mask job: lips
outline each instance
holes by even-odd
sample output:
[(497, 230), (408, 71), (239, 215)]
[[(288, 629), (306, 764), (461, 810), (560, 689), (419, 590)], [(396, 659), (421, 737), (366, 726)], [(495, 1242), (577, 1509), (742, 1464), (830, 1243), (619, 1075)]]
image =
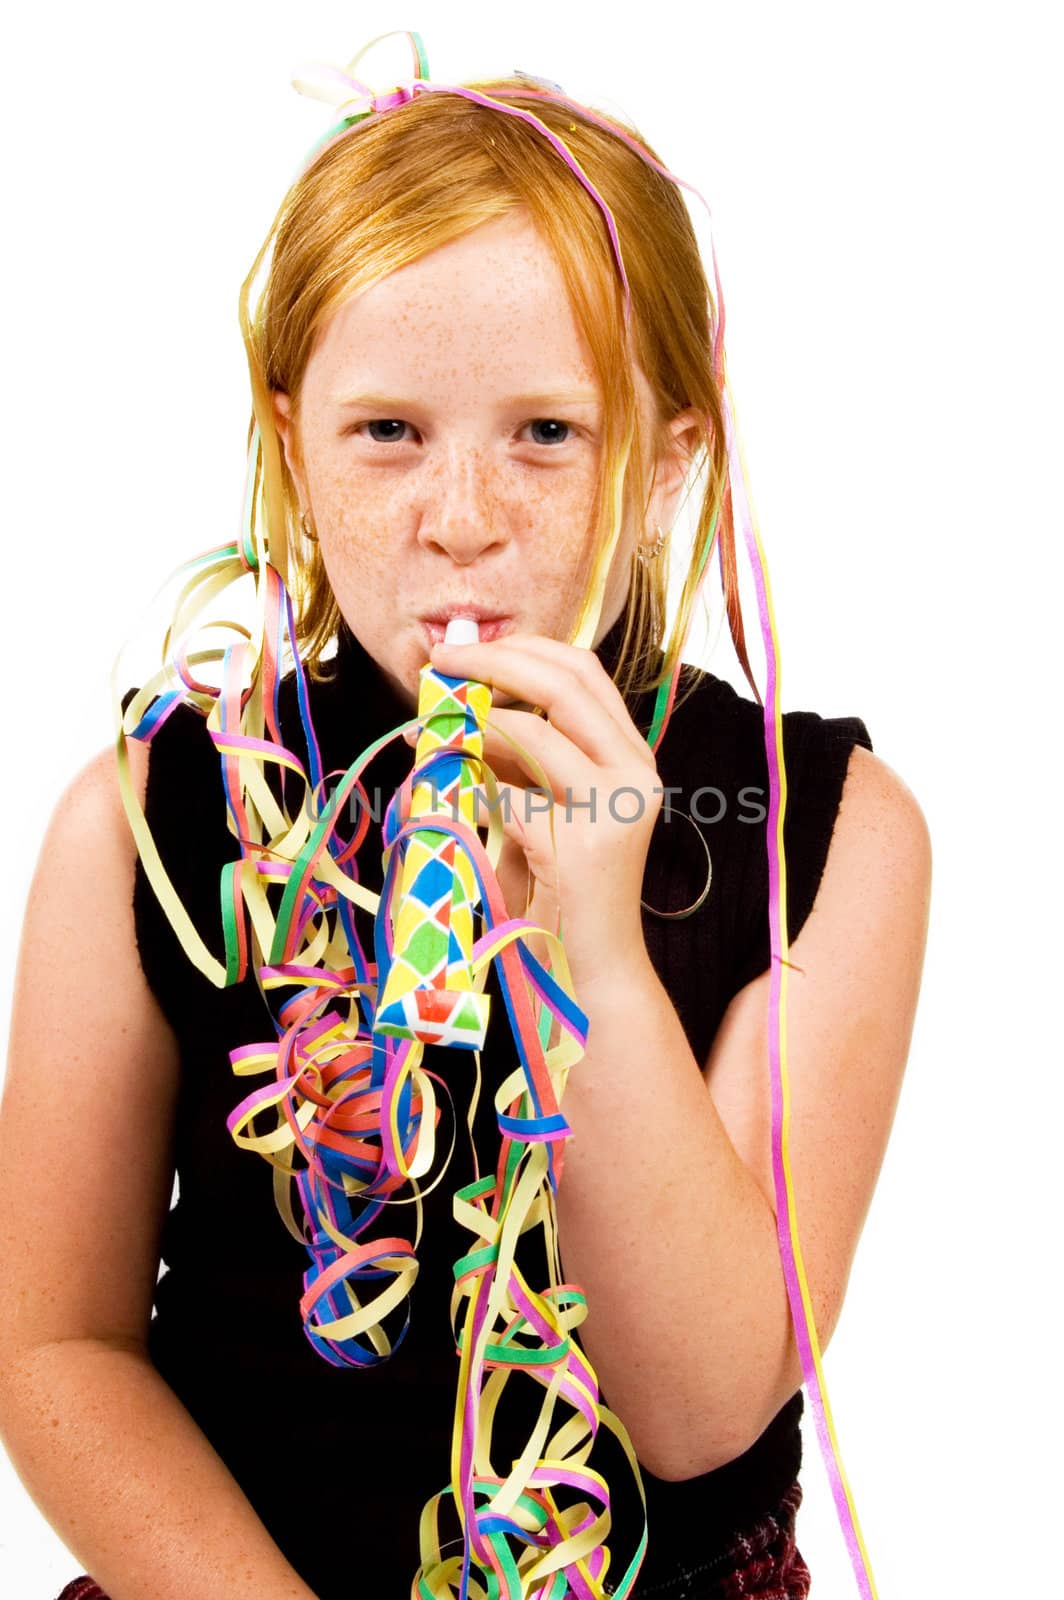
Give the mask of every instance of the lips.
[(512, 623), (512, 617), (505, 614), (495, 613), (478, 604), (456, 604), (439, 608), (435, 613), (423, 616), (419, 619), (430, 644), (440, 643), (444, 639), (447, 623), (455, 617), (473, 618), (478, 623), (480, 642), (489, 642), (504, 633)]

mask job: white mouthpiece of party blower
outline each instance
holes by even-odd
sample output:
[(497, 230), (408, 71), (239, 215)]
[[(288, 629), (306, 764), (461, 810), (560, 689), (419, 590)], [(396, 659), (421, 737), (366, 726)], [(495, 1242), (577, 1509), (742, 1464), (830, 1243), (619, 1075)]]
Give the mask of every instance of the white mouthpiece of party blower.
[(479, 642), (479, 625), (475, 619), (460, 617), (454, 617), (447, 622), (444, 643), (454, 645), (464, 645)]

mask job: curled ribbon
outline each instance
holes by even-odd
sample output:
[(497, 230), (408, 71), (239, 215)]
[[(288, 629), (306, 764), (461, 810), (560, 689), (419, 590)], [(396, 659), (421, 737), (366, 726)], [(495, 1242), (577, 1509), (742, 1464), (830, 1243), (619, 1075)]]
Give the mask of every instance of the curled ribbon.
[(305, 65), (292, 79), (292, 84), (300, 93), (332, 105), (343, 120), (354, 120), (375, 113), (382, 113), (413, 99), (413, 83), (400, 84), (389, 90), (377, 91), (354, 75), (358, 63), (376, 46), (389, 38), (398, 37), (407, 39), (412, 54), (414, 81), (423, 82), (428, 78), (428, 62), (420, 34), (395, 29), (371, 40), (354, 56), (344, 69), (317, 62)]
[[(339, 824), (372, 758), (411, 723), (374, 741), (340, 774), (324, 773), (295, 639), (292, 604), (248, 517), (245, 539), (197, 558), (183, 569), (166, 659), (120, 714), (118, 746), (122, 792), (150, 880), (189, 958), (218, 987), (255, 977), (274, 1023), (275, 1038), (241, 1045), (230, 1053), (233, 1071), (241, 1080), (259, 1080), (227, 1118), (235, 1144), (271, 1163), (278, 1212), (309, 1255), (300, 1307), (307, 1339), (334, 1366), (366, 1367), (388, 1358), (407, 1335), (425, 1188), (441, 1181), (452, 1152), (437, 1149), (439, 1077), (425, 1069), (417, 998), (401, 982), (397, 1001), (418, 1026), (388, 1028), (387, 986), (424, 921), (417, 916), (417, 844), (429, 834), (437, 859), (463, 863), (461, 959), (470, 985), (457, 1002), (479, 1001), (488, 966), (494, 962), (519, 1061), (493, 1092), (500, 1146), (489, 1170), (453, 1195), (454, 1217), (471, 1238), (455, 1269), (451, 1313), (458, 1367), (450, 1482), (424, 1509), (416, 1593), (426, 1600), (580, 1595), (585, 1600), (630, 1593), (645, 1549), (646, 1529), (628, 1535), (635, 1549), (609, 1591), (604, 1587), (612, 1559), (610, 1490), (588, 1459), (601, 1428), (617, 1436), (638, 1484), (638, 1464), (622, 1424), (601, 1401), (595, 1374), (576, 1338), (587, 1308), (582, 1290), (561, 1277), (554, 1198), (570, 1131), (560, 1107), (565, 1080), (584, 1050), (587, 1029), (556, 932), (508, 915), (493, 869), (503, 842), (497, 783), (482, 757), (481, 729), (491, 695), (426, 669), (419, 711), (423, 720), (413, 771), (384, 818), (385, 874), (380, 897), (359, 885), (356, 862), (366, 827), (345, 838)], [(129, 777), (127, 737), (150, 743), (182, 703), (201, 712), (220, 763), (229, 824), (241, 854), (221, 871), (223, 957), (216, 957), (182, 908), (149, 834)], [(515, 1461), (494, 1459), (493, 1424), (506, 1386), (515, 1383), (541, 1389), (538, 1419)], [(203, 607), (250, 573), (258, 590), (257, 631), (213, 620), (208, 628), (223, 639), (200, 649)], [(279, 715), (280, 662), (286, 646), (292, 651), (305, 759), (285, 745)], [(489, 800), (488, 839), (482, 842), (468, 808), (474, 761)], [(458, 1514), (463, 1556), (453, 1555), (440, 1523), (445, 1501)], [(546, 1281), (532, 1282), (522, 1263), (537, 1232)], [(428, 800), (446, 762), (458, 763), (438, 792), (456, 803), (438, 812)], [(373, 916), (373, 958), (363, 947), (356, 909)], [(412, 1204), (412, 1227), (390, 1222)], [(481, 1087), (476, 1049), (476, 1078), (468, 1125)], [(475, 905), (481, 906), (482, 933), (473, 937)], [(260, 481), (252, 461), (247, 493)]]

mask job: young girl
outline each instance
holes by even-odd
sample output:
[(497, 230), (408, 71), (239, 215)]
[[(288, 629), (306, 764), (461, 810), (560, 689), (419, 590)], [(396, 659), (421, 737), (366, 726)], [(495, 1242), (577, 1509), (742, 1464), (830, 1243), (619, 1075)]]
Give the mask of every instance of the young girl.
[[(454, 1266), (473, 1246), (454, 1192), (495, 1169), (501, 1139), (494, 1092), (515, 1066), (507, 984), (491, 969), (492, 1018), (474, 1113), (472, 1052), (427, 1047), (441, 1090), (433, 1166), (422, 1174), (417, 1282), (375, 1320), (380, 1342), (329, 1340), (320, 1306), (300, 1319), (308, 1252), (279, 1221), (268, 1165), (239, 1148), (226, 1124), (248, 1089), (234, 1078), (230, 1055), (277, 1035), (260, 930), (240, 981), (220, 986), (187, 956), (195, 940), (159, 900), (129, 829), (110, 750), (95, 760), (60, 800), (41, 858), (25, 930), (0, 1145), (0, 1214), (5, 1218), (2, 1413), (5, 1441), (29, 1489), (90, 1572), (69, 1595), (188, 1600), (484, 1593), (803, 1597), (809, 1577), (795, 1544), (803, 1373), (777, 1237), (770, 1073), (770, 775), (762, 708), (711, 675), (687, 671), (669, 700), (708, 548), (719, 552), (732, 635), (744, 664), (719, 298), (710, 290), (678, 186), (636, 134), (523, 77), (447, 89), (420, 77), (344, 117), (291, 188), (248, 286), (259, 297), (248, 317), (262, 547), (295, 596), (301, 667), (279, 683), (271, 741), (327, 775), (346, 773), (369, 746), (416, 717), (421, 669), (491, 687), (484, 757), (504, 788), (497, 879), (504, 916), (562, 933), (566, 968), (542, 935), (531, 946), (586, 1017), (586, 1047), (564, 1086), (565, 1154), (555, 1202), (564, 1281), (587, 1294), (577, 1340), (595, 1374), (602, 1427), (570, 1463), (608, 1484), (612, 1529), (580, 1536), (564, 1486), (523, 1499), (571, 1543), (564, 1564), (527, 1577), (531, 1538), (488, 1518), (478, 1535), (523, 1564), (517, 1589), (490, 1587), (483, 1545), (458, 1515)], [(783, 717), (791, 1174), (819, 1347), (830, 1339), (890, 1128), (917, 1003), (931, 859), (922, 812), (855, 718)], [(178, 902), (209, 946), (219, 923), (219, 880), (247, 843), (201, 710), (204, 690), (129, 745), (133, 786)], [(410, 776), (410, 744), (394, 738), (366, 766), (358, 883), (382, 890), (380, 810)], [(535, 1432), (544, 1384), (511, 1385), (481, 1443), (501, 1484)], [(670, 533), (688, 493), (699, 498), (694, 550), (676, 617), (665, 613)], [(373, 1236), (416, 1236), (410, 1184), (390, 1190)], [(551, 1274), (532, 1242), (523, 1272), (540, 1295)], [(451, 619), (477, 623), (478, 643), (443, 643)], [(376, 1257), (362, 1302), (399, 1275)], [(278, 804), (292, 800), (290, 777), (270, 777)], [(356, 912), (342, 930), (356, 967)], [(548, 1436), (532, 1460), (561, 1451)]]

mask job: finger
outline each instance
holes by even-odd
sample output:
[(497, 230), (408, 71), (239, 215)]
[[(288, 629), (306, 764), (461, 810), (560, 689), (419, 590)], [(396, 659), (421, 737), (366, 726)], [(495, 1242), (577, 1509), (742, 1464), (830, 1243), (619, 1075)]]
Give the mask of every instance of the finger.
[(509, 785), (546, 790), (556, 801), (563, 802), (566, 797), (584, 793), (592, 789), (602, 772), (570, 738), (544, 718), (530, 713), (492, 708), (485, 730), (485, 759), (499, 780)]
[(554, 854), (555, 846), (551, 828), (552, 799), (514, 785), (498, 788), (493, 802), (483, 785), (476, 789), (477, 825), (483, 829), (493, 817), (501, 826), (505, 841), (494, 869), (508, 907), (519, 903), (527, 911), (536, 891), (542, 896), (549, 891), (540, 874), (553, 880)]
[[(492, 706), (490, 719), (484, 730), (483, 765), (489, 768), (499, 788), (508, 785), (527, 786), (530, 780), (534, 785), (543, 786), (547, 781), (543, 770), (529, 757), (527, 744), (522, 745), (522, 733), (535, 740), (538, 727), (547, 726), (544, 718), (532, 712), (514, 710), (507, 706), (505, 728), (494, 725), (504, 709)], [(595, 770), (572, 742), (567, 740), (569, 751), (559, 751), (562, 761), (569, 754), (575, 764), (568, 780), (573, 783), (593, 780)], [(408, 744), (415, 745), (419, 735), (419, 729), (413, 729), (402, 735)], [(481, 770), (481, 760), (472, 756), (469, 761), (475, 770)], [(565, 778), (561, 779), (561, 788), (565, 788)], [(560, 769), (556, 767), (556, 775), (560, 775)]]
[[(542, 635), (513, 634), (487, 645), (437, 646), (450, 652), (493, 651), (501, 654), (478, 658), (489, 662), (487, 670), (492, 676), (481, 678), (514, 698), (547, 708), (542, 698), (537, 698), (534, 691), (543, 682), (558, 683), (559, 674), (571, 674), (588, 695), (597, 700), (602, 708), (619, 727), (628, 729), (637, 743), (645, 743), (631, 722), (623, 697), (593, 652)], [(518, 676), (523, 677), (530, 692), (523, 693), (513, 686)], [(534, 665), (538, 661), (549, 670), (547, 677)], [(529, 666), (522, 669), (520, 655), (530, 658)]]
[[(523, 646), (531, 654), (569, 667), (578, 674), (590, 691), (601, 700), (604, 708), (619, 722), (631, 721), (626, 703), (615, 682), (592, 650), (572, 645), (545, 635), (529, 634), (509, 637), (519, 637)], [(633, 724), (633, 731), (639, 736)]]
[(618, 766), (635, 756), (653, 768), (654, 757), (631, 720), (621, 695), (592, 652), (534, 635), (509, 635), (486, 644), (433, 647), (433, 665), (449, 675), (473, 677), (516, 698), (544, 708), (551, 724), (568, 737), (595, 765)]
[[(509, 785), (526, 785), (531, 781), (539, 786), (543, 781), (541, 774), (533, 769), (527, 759), (523, 760), (509, 739), (489, 723), (485, 730), (484, 747), (484, 765), (491, 770), (500, 788)], [(520, 732), (514, 736), (520, 744)]]

